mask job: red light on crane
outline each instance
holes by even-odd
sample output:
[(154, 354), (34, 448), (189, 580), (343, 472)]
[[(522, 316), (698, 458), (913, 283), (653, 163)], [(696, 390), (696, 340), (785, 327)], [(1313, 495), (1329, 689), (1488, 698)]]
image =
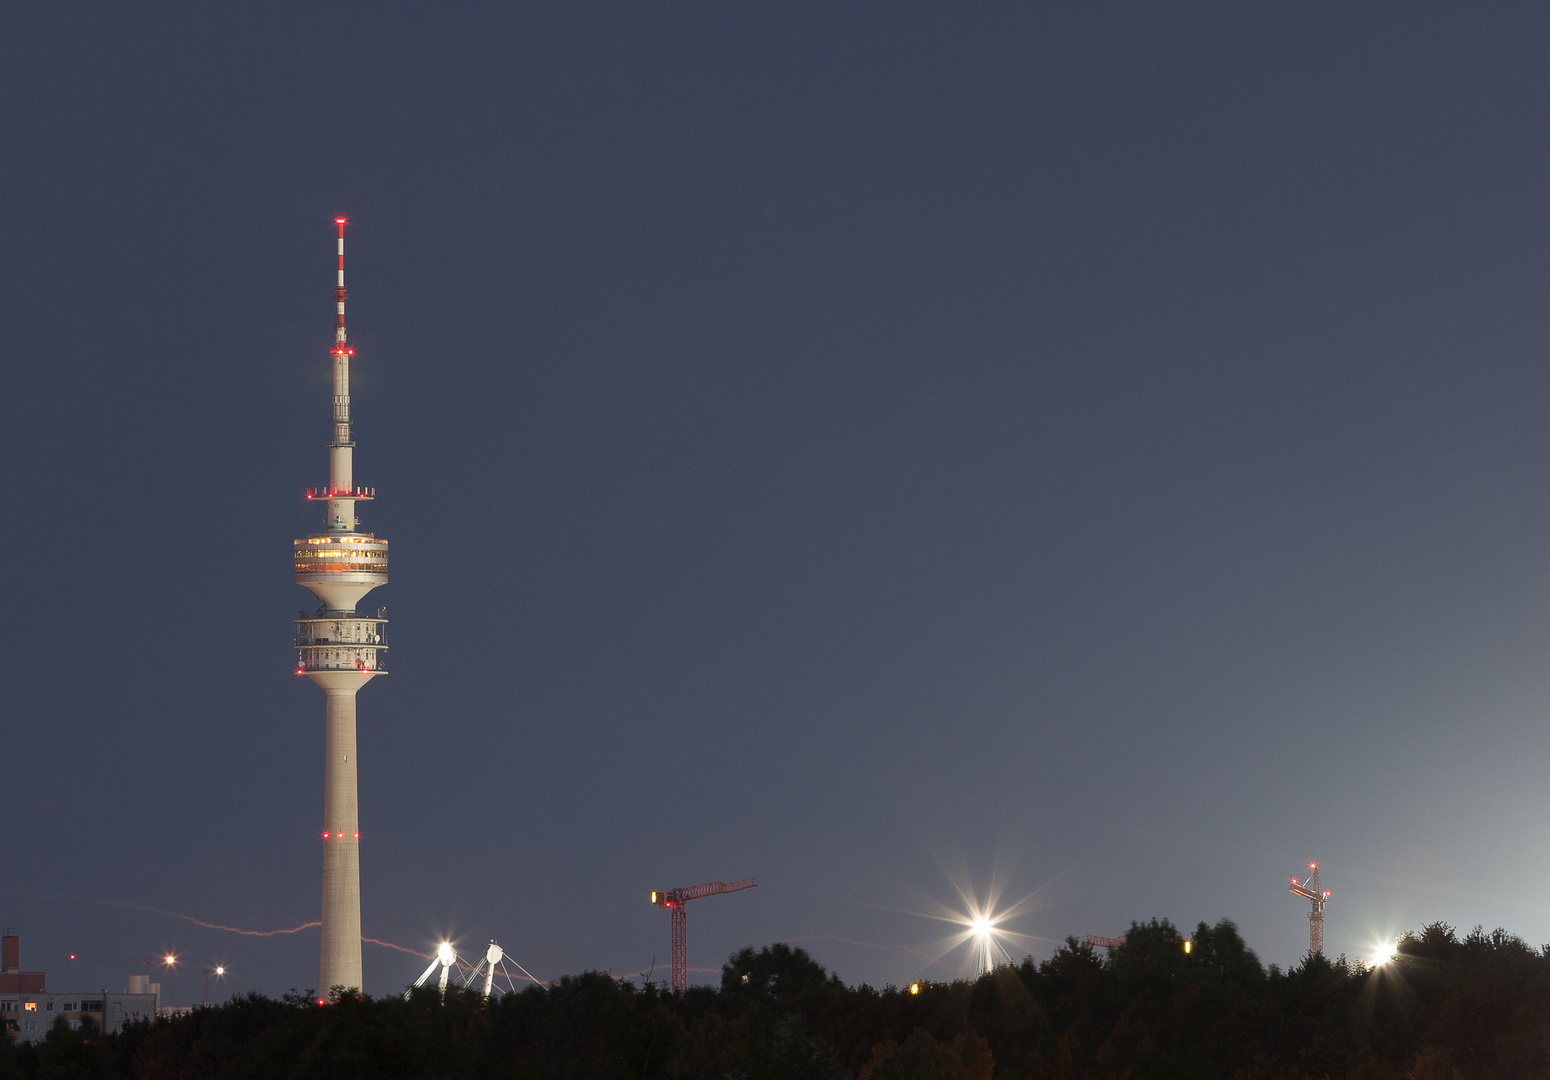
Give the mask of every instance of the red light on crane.
[(1323, 890), (1320, 885), (1316, 861), (1308, 863), (1310, 874), (1306, 881), (1299, 882), (1295, 877), (1291, 879), (1290, 892), (1310, 902), (1309, 921), (1310, 944), (1309, 949), (1310, 955), (1322, 955), (1324, 912), (1325, 905), (1332, 894), (1329, 890)]

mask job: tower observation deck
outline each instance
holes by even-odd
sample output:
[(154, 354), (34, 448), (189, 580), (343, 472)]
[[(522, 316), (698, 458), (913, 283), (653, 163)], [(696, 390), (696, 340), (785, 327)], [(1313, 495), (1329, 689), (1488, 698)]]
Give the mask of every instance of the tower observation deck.
[(345, 324), (344, 243), (345, 219), (339, 217), (335, 344), (331, 351), (333, 371), (332, 440), (328, 443), (330, 474), (328, 487), (308, 491), (308, 500), (325, 503), (324, 529), (293, 541), (294, 581), (313, 592), (320, 603), (314, 612), (298, 611), (294, 645), (298, 654), (296, 673), (318, 684), (326, 693), (320, 992), (326, 998), (335, 987), (362, 988), (356, 733), (356, 692), (374, 677), (385, 674), (386, 612), (383, 608), (368, 616), (357, 614), (357, 605), (368, 592), (388, 582), (388, 542), (360, 529), (355, 504), (373, 499), (375, 490), (354, 486), (349, 384), (350, 348)]

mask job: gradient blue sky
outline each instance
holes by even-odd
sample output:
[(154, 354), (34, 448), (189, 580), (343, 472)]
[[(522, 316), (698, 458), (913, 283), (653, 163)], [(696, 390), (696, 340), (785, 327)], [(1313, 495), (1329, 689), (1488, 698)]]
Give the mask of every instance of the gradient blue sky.
[[(535, 975), (666, 967), (669, 925), (648, 890), (756, 875), (759, 889), (690, 908), (690, 964), (709, 973), (741, 945), (792, 940), (853, 984), (961, 974), (963, 951), (933, 961), (956, 886), (1034, 897), (1014, 924), (1037, 957), (1067, 934), (1118, 934), (1133, 918), (1234, 919), (1264, 961), (1293, 964), (1306, 946), (1305, 908), (1285, 883), (1313, 857), (1326, 868), (1329, 952), (1363, 953), (1379, 935), (1439, 919), (1550, 941), (1546, 831), (1550, 695), (1550, 373), (1550, 14), (1540, 5), (552, 5), (13, 5), (0, 18), (0, 500), (0, 739), (0, 922), (22, 929), (24, 962), (62, 989), (123, 984), (127, 964), (67, 970), (67, 953), (127, 958), (176, 948), (192, 966), (225, 961), (235, 990), (314, 985), (317, 931), (261, 939), (206, 929), (144, 908), (260, 931), (317, 918), (323, 696), (292, 675), (289, 543), (318, 522), (302, 492), (325, 479), (333, 216), (348, 215), (358, 480), (379, 490), (363, 521), (393, 543), (390, 668), (359, 700), (365, 933), (423, 951), (444, 933), (476, 948), (493, 935)], [(393, 993), (422, 966), (411, 956), (368, 945), (366, 989)], [(197, 999), (197, 975), (168, 979), (171, 1000)]]

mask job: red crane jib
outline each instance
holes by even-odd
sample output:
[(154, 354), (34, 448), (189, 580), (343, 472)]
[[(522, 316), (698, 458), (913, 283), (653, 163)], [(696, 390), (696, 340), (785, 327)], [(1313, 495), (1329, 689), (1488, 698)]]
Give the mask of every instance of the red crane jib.
[(675, 889), (667, 892), (656, 892), (652, 894), (652, 902), (663, 907), (707, 896), (729, 893), (755, 887), (757, 883), (755, 879), (750, 878), (728, 883), (717, 881), (686, 888)]

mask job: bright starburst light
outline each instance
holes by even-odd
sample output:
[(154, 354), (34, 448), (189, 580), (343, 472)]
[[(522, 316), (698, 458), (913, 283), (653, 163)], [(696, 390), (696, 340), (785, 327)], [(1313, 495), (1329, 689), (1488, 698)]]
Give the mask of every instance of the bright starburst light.
[(1016, 963), (1012, 948), (1027, 952), (1041, 938), (1009, 929), (1007, 924), (1031, 910), (1037, 891), (1009, 905), (1001, 906), (1000, 897), (1002, 884), (994, 879), (985, 899), (981, 900), (970, 887), (950, 876), (961, 902), (961, 908), (937, 904), (938, 912), (916, 912), (959, 928), (939, 942), (939, 950), (929, 959), (932, 963), (963, 946), (968, 946), (966, 958), (977, 975), (990, 973), (998, 965)]
[(1381, 967), (1390, 962), (1396, 954), (1396, 943), (1390, 941), (1377, 943), (1368, 959), (1372, 967)]

